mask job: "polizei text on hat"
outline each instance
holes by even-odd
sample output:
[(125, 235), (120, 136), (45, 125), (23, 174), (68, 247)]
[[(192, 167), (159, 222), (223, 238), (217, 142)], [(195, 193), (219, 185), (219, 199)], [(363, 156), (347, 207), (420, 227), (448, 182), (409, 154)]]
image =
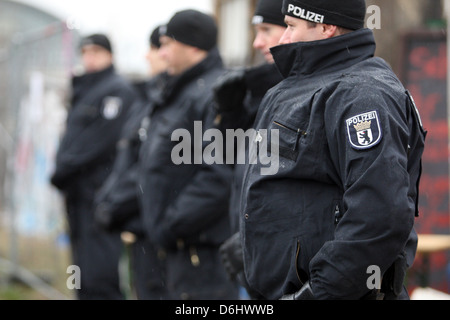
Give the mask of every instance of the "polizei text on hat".
[(323, 23), (324, 21), (324, 16), (314, 12), (306, 10), (298, 6), (289, 3), (288, 8), (288, 13), (291, 13), (296, 16), (302, 19), (317, 23)]

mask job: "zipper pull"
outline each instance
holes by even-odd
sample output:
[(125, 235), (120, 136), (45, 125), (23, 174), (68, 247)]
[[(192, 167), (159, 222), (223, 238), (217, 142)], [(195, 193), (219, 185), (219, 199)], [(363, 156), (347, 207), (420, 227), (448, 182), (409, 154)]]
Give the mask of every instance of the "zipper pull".
[(259, 130), (257, 133), (257, 135), (255, 139), (255, 143), (261, 143), (263, 141), (263, 137), (260, 132)]
[(334, 211), (335, 217), (335, 225), (338, 225), (343, 216), (341, 212), (338, 204), (336, 204), (335, 209), (335, 213)]
[(141, 122), (141, 126), (139, 130), (138, 131), (139, 138), (141, 142), (145, 142), (147, 140), (148, 136), (147, 137), (148, 130), (150, 126), (151, 120), (149, 117), (145, 117)]

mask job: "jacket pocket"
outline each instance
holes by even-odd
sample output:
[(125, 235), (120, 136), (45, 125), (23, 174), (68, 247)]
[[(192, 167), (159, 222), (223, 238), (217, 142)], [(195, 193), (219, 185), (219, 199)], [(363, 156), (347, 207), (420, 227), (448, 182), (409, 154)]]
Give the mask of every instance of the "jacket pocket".
[(271, 130), (278, 130), (279, 134), (279, 142), (278, 146), (279, 150), (279, 155), (283, 157), (294, 161), (297, 159), (299, 152), (299, 142), (301, 138), (307, 136), (307, 132), (296, 126), (291, 124), (284, 120), (274, 119), (273, 124), (272, 122)]

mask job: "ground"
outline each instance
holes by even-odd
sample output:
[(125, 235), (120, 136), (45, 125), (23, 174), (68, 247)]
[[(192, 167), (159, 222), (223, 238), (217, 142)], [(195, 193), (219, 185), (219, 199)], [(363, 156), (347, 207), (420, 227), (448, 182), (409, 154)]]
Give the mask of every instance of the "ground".
[[(68, 245), (63, 243), (57, 243), (54, 236), (44, 237), (12, 237), (8, 230), (0, 225), (0, 300), (49, 300), (51, 299), (37, 290), (32, 288), (24, 282), (20, 272), (23, 271), (29, 271), (40, 279), (44, 280), (47, 285), (55, 289), (64, 296), (72, 299), (74, 293), (67, 289), (66, 282), (69, 275), (65, 272), (70, 264), (70, 255)], [(17, 251), (17, 257), (18, 267), (11, 267), (11, 262), (14, 258), (13, 251)], [(14, 250), (14, 242), (17, 246), (17, 250)], [(15, 270), (12, 274), (11, 270)]]

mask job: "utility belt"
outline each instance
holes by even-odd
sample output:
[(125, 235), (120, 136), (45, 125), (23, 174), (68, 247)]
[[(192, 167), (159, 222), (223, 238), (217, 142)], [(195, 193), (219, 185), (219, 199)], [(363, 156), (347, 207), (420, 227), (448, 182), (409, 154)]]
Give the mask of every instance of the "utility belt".
[(190, 261), (192, 265), (192, 266), (197, 267), (200, 265), (200, 259), (198, 254), (197, 247), (193, 245), (186, 244), (186, 242), (182, 239), (178, 239), (177, 242), (177, 246), (176, 244), (177, 251), (184, 251), (187, 249), (188, 249), (190, 257)]
[(218, 252), (219, 250), (220, 249), (216, 246), (208, 244), (197, 244), (187, 243), (186, 241), (182, 239), (177, 239), (176, 251), (183, 252), (187, 252), (189, 257), (190, 262), (193, 267), (199, 267), (201, 263), (200, 253), (205, 250), (215, 250)]

